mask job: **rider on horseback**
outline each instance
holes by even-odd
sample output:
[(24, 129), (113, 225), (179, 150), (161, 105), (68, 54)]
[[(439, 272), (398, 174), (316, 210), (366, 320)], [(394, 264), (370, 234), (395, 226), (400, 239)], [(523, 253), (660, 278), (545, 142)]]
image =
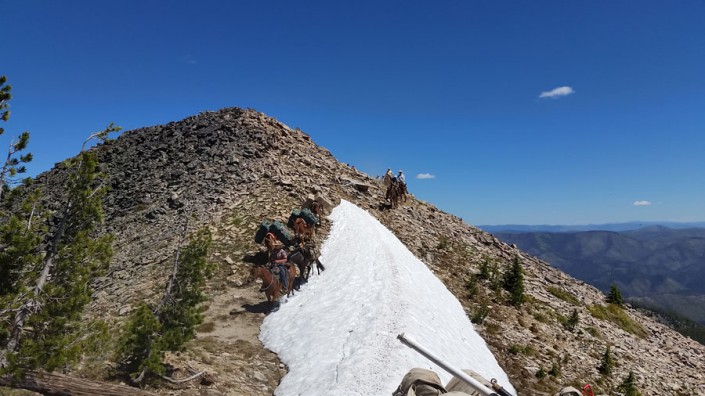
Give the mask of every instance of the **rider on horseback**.
[(383, 183), (386, 188), (390, 188), (389, 187), (392, 183), (392, 178), (393, 180), (394, 176), (390, 168), (388, 168), (383, 178)]
[(397, 181), (399, 182), (399, 191), (404, 200), (406, 200), (407, 188), (405, 181), (405, 175), (404, 175), (402, 170), (399, 170), (397, 177)]
[(274, 247), (270, 253), (270, 267), (274, 267), (278, 268), (281, 281), (284, 290), (288, 290), (287, 269), (285, 265), (288, 260), (286, 251), (283, 245), (279, 240), (274, 245)]

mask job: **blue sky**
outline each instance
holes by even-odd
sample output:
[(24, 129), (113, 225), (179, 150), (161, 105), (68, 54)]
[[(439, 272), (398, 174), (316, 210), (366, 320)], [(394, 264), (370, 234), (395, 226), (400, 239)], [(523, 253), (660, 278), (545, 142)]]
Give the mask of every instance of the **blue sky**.
[(305, 131), (337, 158), (373, 175), (381, 175), (388, 167), (405, 170), (411, 193), (473, 224), (579, 224), (633, 221), (705, 221), (705, 0), (656, 1), (396, 1), (245, 2), (227, 1), (20, 1), (0, 0), (3, 40), (0, 71), (13, 87), (12, 116), (0, 141), (3, 146), (23, 130), (30, 130), (31, 174), (42, 172), (79, 150), (84, 137), (113, 121), (127, 130), (179, 120), (202, 111), (235, 106), (255, 109)]

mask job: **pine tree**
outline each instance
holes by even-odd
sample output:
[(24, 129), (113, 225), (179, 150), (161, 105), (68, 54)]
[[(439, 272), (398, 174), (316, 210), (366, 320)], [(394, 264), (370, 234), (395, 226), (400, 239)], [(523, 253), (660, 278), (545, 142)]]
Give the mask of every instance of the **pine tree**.
[[(14, 181), (13, 177), (26, 171), (26, 167), (22, 164), (32, 161), (32, 154), (28, 153), (17, 157), (16, 155), (27, 147), (29, 140), (29, 132), (26, 131), (21, 133), (17, 140), (10, 142), (7, 156), (0, 172), (0, 199), (1, 199), (10, 181)], [(8, 103), (12, 96), (10, 92), (12, 87), (6, 84), (7, 79), (6, 76), (0, 76), (0, 118), (4, 121), (8, 121), (10, 114)], [(0, 135), (4, 134), (4, 128), (0, 127)]]
[(617, 286), (616, 284), (612, 284), (610, 288), (610, 291), (607, 297), (606, 301), (609, 303), (615, 304), (620, 306), (623, 304), (623, 300), (622, 295), (620, 290)]
[(144, 375), (140, 373), (153, 373), (159, 375), (164, 375), (164, 366), (161, 361), (164, 353), (166, 349), (160, 335), (161, 331), (161, 325), (154, 313), (146, 304), (141, 304), (139, 308), (131, 313), (130, 318), (127, 323), (124, 334), (119, 344), (116, 354), (125, 371), (131, 374), (133, 381), (137, 381), (138, 377)]
[(503, 281), (503, 286), (510, 294), (510, 302), (515, 306), (521, 306), (525, 299), (524, 292), (523, 272), (520, 261), (518, 256), (515, 256), (512, 267), (506, 272)]
[(478, 277), (476, 274), (472, 274), (466, 283), (467, 297), (473, 299), (471, 298), (475, 297), (478, 291)]
[(560, 375), (560, 371), (559, 367), (556, 363), (552, 363), (551, 369), (549, 370), (548, 374), (552, 376), (557, 377)]
[(608, 345), (606, 350), (602, 357), (600, 365), (598, 366), (598, 370), (601, 374), (609, 376), (611, 373), (614, 365), (614, 361), (611, 355), (610, 350), (610, 346)]
[(177, 250), (172, 271), (163, 297), (158, 306), (151, 310), (144, 304), (132, 314), (121, 340), (115, 357), (134, 382), (140, 384), (147, 376), (162, 375), (164, 371), (161, 360), (166, 350), (175, 351), (181, 349), (184, 343), (195, 337), (195, 329), (202, 321), (202, 315), (197, 308), (205, 299), (202, 289), (206, 281), (213, 271), (213, 264), (207, 261), (208, 253), (212, 240), (209, 230), (205, 228), (191, 235), (189, 244)]
[(486, 280), (490, 280), (491, 276), (491, 274), (490, 259), (486, 256), (479, 267), (480, 272), (478, 275), (479, 279)]
[(642, 396), (636, 385), (636, 378), (633, 372), (634, 371), (630, 371), (628, 375), (619, 386), (618, 390), (624, 394), (624, 396)]
[[(29, 369), (43, 368), (48, 371), (70, 364), (79, 356), (79, 343), (75, 342), (81, 313), (91, 295), (90, 282), (111, 259), (112, 235), (95, 236), (96, 228), (103, 218), (101, 201), (106, 192), (98, 167), (97, 155), (85, 149), (86, 144), (94, 138), (105, 140), (108, 133), (120, 130), (111, 124), (106, 130), (93, 134), (84, 143), (78, 156), (67, 163), (69, 172), (61, 208), (57, 215), (51, 235), (45, 235), (42, 239), (48, 241), (46, 246), (36, 248), (45, 251), (39, 267), (29, 272), (34, 278), (25, 282), (22, 293), (18, 293), (10, 310), (3, 311), (4, 320), (12, 324), (10, 333), (3, 342), (0, 352), (0, 369), (13, 372)], [(33, 328), (32, 332), (24, 332), (24, 328)], [(13, 319), (6, 316), (14, 313)]]
[(11, 208), (2, 214), (4, 222), (0, 226), (0, 271), (0, 306), (10, 306), (12, 301), (24, 282), (21, 281), (23, 277), (31, 276), (31, 272), (42, 259), (37, 247), (41, 244), (41, 236), (46, 230), (39, 214), (42, 210), (39, 204), (39, 190), (29, 193), (27, 197), (19, 203), (14, 202), (21, 199), (17, 189), (11, 191), (6, 197), (5, 203)]
[(202, 321), (202, 316), (198, 309), (198, 305), (206, 300), (201, 289), (213, 271), (213, 265), (207, 261), (208, 251), (212, 242), (212, 238), (209, 230), (205, 228), (195, 233), (191, 238), (189, 244), (181, 250), (178, 261), (161, 305), (157, 313), (160, 322), (165, 330), (163, 333), (167, 348), (171, 350), (178, 350), (187, 341), (195, 337), (195, 329)]
[(10, 92), (12, 88), (11, 86), (6, 84), (7, 80), (7, 76), (0, 76), (0, 119), (4, 121), (8, 121), (10, 114), (9, 107), (7, 102), (13, 97)]

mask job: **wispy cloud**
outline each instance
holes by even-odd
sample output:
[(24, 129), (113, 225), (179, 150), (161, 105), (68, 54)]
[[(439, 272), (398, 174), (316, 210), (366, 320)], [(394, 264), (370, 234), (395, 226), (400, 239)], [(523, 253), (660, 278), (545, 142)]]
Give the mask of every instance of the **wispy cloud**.
[(195, 59), (191, 54), (187, 54), (183, 59), (185, 63), (193, 65), (198, 64), (198, 63)]
[(434, 179), (435, 177), (435, 175), (428, 173), (420, 173), (422, 174), (417, 174), (416, 177), (418, 179)]
[(634, 206), (648, 206), (653, 204), (649, 201), (645, 200), (638, 200), (633, 203)]
[(562, 86), (553, 89), (549, 91), (545, 91), (540, 94), (538, 98), (556, 98), (566, 96), (575, 93), (572, 87), (568, 86)]

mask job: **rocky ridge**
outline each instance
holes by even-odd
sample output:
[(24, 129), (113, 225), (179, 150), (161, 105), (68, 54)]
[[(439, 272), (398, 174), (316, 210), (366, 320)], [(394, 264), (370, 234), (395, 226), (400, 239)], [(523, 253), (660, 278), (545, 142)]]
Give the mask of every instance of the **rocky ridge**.
[[(187, 366), (208, 371), (214, 379), (213, 384), (190, 384), (155, 390), (165, 394), (233, 394), (270, 395), (287, 370), (272, 353), (264, 349), (257, 339), (257, 329), (264, 316), (263, 296), (256, 293), (257, 285), (248, 282), (249, 266), (243, 258), (262, 249), (252, 239), (260, 220), (267, 218), (283, 220), (307, 198), (320, 197), (334, 206), (342, 197), (371, 212), (437, 275), (458, 298), (471, 316), (483, 307), (489, 307), (487, 316), (477, 328), (522, 396), (551, 394), (564, 384), (590, 384), (605, 392), (618, 384), (633, 369), (643, 394), (676, 395), (705, 395), (705, 348), (626, 306), (625, 312), (646, 331), (643, 337), (628, 332), (613, 321), (595, 318), (588, 309), (604, 303), (604, 295), (597, 289), (571, 277), (447, 213), (412, 197), (398, 209), (385, 208), (382, 182), (338, 161), (325, 149), (316, 145), (305, 133), (255, 111), (230, 108), (186, 118), (182, 121), (125, 132), (115, 141), (95, 147), (112, 188), (106, 200), (106, 230), (115, 234), (115, 256), (106, 274), (96, 281), (94, 299), (87, 316), (102, 318), (117, 327), (141, 300), (154, 301), (162, 290), (174, 252), (187, 231), (208, 225), (214, 233), (215, 244), (211, 259), (218, 264), (218, 273), (208, 286), (209, 302), (204, 308), (206, 321), (184, 352), (167, 356), (178, 377)], [(483, 262), (489, 260), (504, 268), (518, 255), (525, 271), (525, 290), (530, 299), (519, 309), (509, 306), (503, 293), (480, 281), (472, 298), (467, 287)], [(59, 193), (64, 172), (60, 166), (36, 178), (50, 196)], [(106, 377), (110, 371), (106, 356), (86, 360), (78, 375)], [(601, 376), (596, 370), (606, 346), (610, 344), (617, 364), (611, 377)], [(575, 308), (581, 319), (575, 331), (567, 331), (559, 322)], [(561, 372), (538, 379), (535, 374), (541, 368), (547, 370), (555, 364)], [(328, 228), (325, 221), (317, 237), (322, 241)], [(555, 290), (561, 290), (575, 299), (558, 298)]]

